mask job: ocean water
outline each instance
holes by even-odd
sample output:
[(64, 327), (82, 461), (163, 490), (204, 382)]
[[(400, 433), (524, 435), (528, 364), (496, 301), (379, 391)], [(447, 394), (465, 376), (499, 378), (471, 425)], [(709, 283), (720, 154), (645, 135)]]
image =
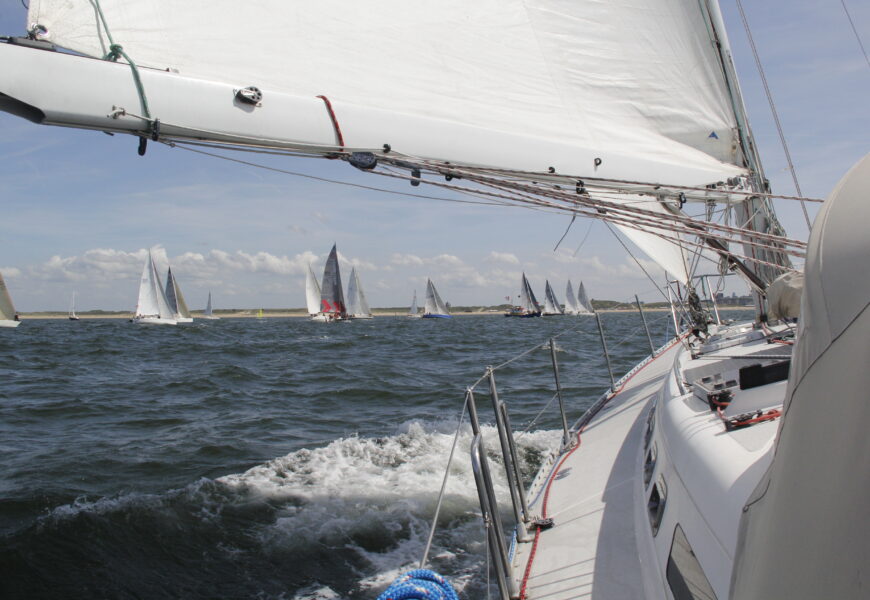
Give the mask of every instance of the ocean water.
[[(122, 320), (25, 320), (18, 329), (0, 332), (0, 598), (235, 598), (282, 599), (375, 598), (398, 573), (415, 566), (422, 554), (467, 386), (479, 379), (487, 365), (497, 365), (529, 349), (529, 353), (495, 372), (501, 396), (508, 406), (528, 482), (545, 454), (560, 441), (560, 419), (555, 402), (542, 412), (555, 393), (549, 348), (540, 347), (554, 334), (569, 424), (609, 385), (594, 317), (519, 319), (474, 315), (439, 321), (390, 317), (348, 323), (316, 324), (303, 319), (226, 319), (173, 327), (137, 326)], [(465, 420), (430, 557), (431, 567), (449, 577), (463, 598), (484, 598), (487, 586), (485, 541), (468, 453), (471, 433)], [(617, 378), (649, 353), (637, 313), (609, 313), (602, 316)], [(498, 447), (486, 385), (482, 385), (477, 403), (489, 449)], [(648, 312), (657, 347), (666, 341), (669, 312)], [(508, 508), (507, 493), (496, 467), (498, 492)]]

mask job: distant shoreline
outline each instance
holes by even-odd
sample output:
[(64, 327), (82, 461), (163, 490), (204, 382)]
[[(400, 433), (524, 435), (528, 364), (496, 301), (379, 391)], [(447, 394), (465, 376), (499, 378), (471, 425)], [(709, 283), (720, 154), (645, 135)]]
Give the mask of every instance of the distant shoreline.
[[(260, 318), (254, 309), (243, 311), (215, 313), (217, 317), (232, 319), (263, 318), (308, 318), (309, 314), (296, 311), (266, 311)], [(19, 313), (21, 320), (45, 319), (58, 320), (68, 319), (68, 314), (59, 312), (55, 313), (47, 312), (45, 313)], [(119, 319), (132, 319), (134, 313), (96, 314), (81, 313), (77, 316), (82, 320)], [(492, 311), (456, 312), (450, 314), (455, 317), (480, 316), (501, 316), (505, 313), (501, 310)], [(373, 309), (373, 317), (400, 317), (407, 316), (408, 312)], [(596, 312), (605, 313), (634, 313), (637, 309), (623, 308), (617, 309), (600, 309)], [(749, 311), (755, 308), (750, 306), (721, 306), (719, 310), (734, 310)], [(645, 307), (643, 312), (665, 312), (670, 311), (668, 307)], [(191, 314), (195, 319), (203, 317), (199, 312)]]

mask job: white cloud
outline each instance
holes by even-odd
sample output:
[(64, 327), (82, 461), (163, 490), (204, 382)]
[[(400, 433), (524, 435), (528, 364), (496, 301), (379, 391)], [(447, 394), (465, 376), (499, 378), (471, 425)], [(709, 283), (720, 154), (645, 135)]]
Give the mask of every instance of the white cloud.
[(486, 262), (491, 263), (501, 263), (508, 264), (519, 265), (520, 263), (519, 259), (514, 254), (510, 253), (503, 253), (499, 252), (491, 251), (485, 259)]
[(423, 259), (418, 256), (410, 254), (403, 254), (393, 253), (391, 260), (391, 264), (402, 266), (422, 266), (424, 263)]
[(20, 269), (13, 267), (2, 267), (0, 270), (0, 274), (7, 278), (11, 278), (20, 277), (21, 273)]

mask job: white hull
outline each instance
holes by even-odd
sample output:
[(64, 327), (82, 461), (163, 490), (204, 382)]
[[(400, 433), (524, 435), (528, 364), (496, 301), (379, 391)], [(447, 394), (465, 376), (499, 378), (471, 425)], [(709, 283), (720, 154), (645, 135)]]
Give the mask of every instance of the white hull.
[(362, 320), (373, 319), (373, 315), (363, 315), (359, 316), (353, 315), (349, 317), (349, 319), (354, 320)]
[(212, 315), (202, 315), (204, 316), (195, 317), (199, 319), (210, 320), (218, 320), (221, 318), (220, 317)]
[(156, 317), (133, 317), (132, 322), (137, 324), (160, 325), (176, 325), (177, 323), (175, 319), (164, 319)]
[(0, 327), (5, 328), (14, 328), (19, 326), (20, 325), (20, 321), (8, 320), (0, 320)]
[(187, 323), (191, 323), (195, 320), (191, 317), (175, 317), (173, 320), (178, 324)]
[(315, 315), (310, 318), (311, 321), (318, 322), (327, 322), (331, 320), (330, 318), (329, 318), (325, 315)]

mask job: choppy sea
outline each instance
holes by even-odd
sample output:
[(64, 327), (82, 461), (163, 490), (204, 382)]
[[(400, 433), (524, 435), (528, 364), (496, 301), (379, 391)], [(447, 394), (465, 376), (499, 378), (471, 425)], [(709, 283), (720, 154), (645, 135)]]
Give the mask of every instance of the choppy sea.
[[(558, 335), (555, 341), (569, 424), (609, 385), (594, 317), (522, 319), (471, 315), (450, 320), (385, 317), (347, 323), (316, 323), (294, 318), (200, 320), (177, 327), (141, 326), (121, 320), (25, 320), (18, 329), (0, 329), (0, 598), (143, 598), (374, 599), (396, 575), (420, 561), (468, 385), (475, 383), (487, 366), (500, 364), (528, 350), (526, 355), (495, 372), (500, 394), (508, 405), (526, 475), (530, 479), (548, 450), (559, 443), (561, 421), (553, 398), (554, 386), (548, 337)], [(431, 552), (431, 567), (449, 577), (463, 599), (486, 597), (487, 581), (484, 531), (468, 455), (470, 431), (465, 420)], [(636, 312), (601, 315), (617, 377), (649, 353), (649, 347)], [(486, 387), (479, 388), (478, 405), (489, 449), (498, 445)], [(647, 314), (657, 347), (666, 341), (669, 312)], [(508, 494), (499, 478), (499, 494)]]

